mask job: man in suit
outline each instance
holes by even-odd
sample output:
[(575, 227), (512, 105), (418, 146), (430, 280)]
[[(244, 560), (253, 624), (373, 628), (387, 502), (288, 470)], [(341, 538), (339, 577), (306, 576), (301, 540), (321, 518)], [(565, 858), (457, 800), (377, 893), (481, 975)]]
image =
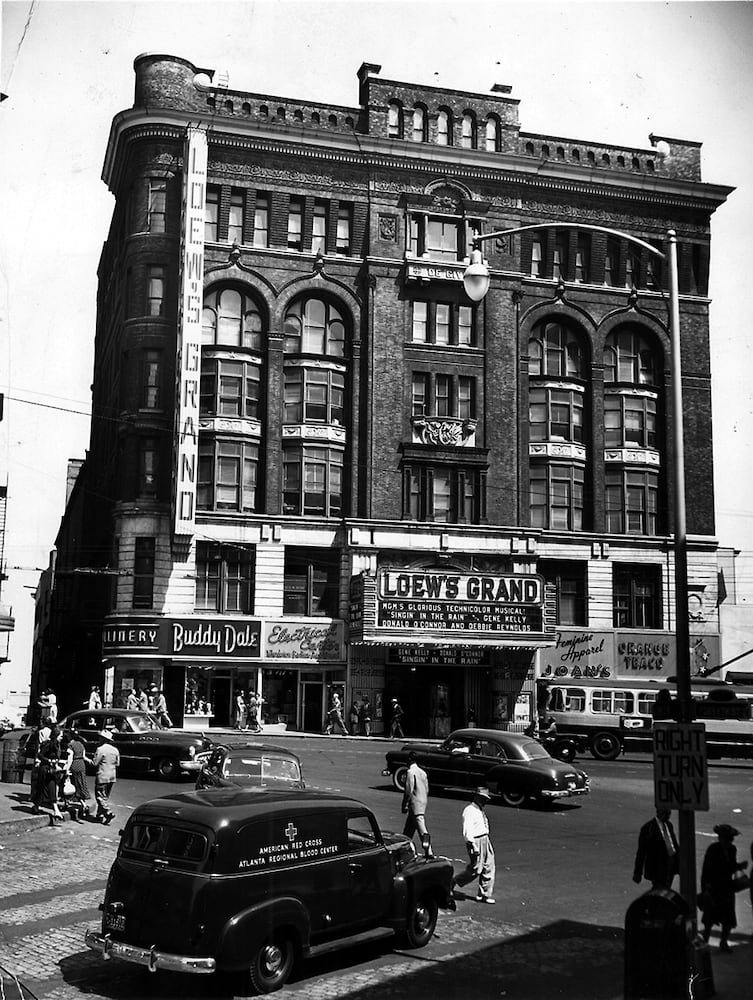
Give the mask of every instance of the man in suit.
[(644, 824), (640, 831), (633, 875), (633, 881), (638, 885), (643, 877), (652, 882), (652, 889), (670, 889), (674, 878), (678, 871), (678, 842), (670, 818), (670, 810), (657, 809), (655, 818)]

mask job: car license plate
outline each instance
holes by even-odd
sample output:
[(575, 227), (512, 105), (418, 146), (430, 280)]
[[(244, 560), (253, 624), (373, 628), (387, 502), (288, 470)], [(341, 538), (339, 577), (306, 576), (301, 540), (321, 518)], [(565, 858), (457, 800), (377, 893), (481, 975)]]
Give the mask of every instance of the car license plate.
[(105, 926), (111, 930), (120, 931), (125, 931), (125, 914), (105, 914)]

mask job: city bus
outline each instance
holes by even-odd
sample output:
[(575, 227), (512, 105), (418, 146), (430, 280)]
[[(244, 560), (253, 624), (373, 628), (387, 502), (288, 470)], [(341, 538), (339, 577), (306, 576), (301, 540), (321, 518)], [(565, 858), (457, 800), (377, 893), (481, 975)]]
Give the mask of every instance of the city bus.
[[(570, 736), (580, 750), (588, 749), (596, 759), (613, 760), (626, 750), (652, 751), (654, 706), (660, 691), (667, 692), (662, 698), (676, 698), (675, 680), (619, 680), (570, 677), (539, 681), (539, 713), (542, 718), (553, 719), (558, 735)], [(708, 757), (753, 758), (753, 686), (732, 685), (719, 681), (697, 681), (692, 682), (693, 719), (705, 723)]]

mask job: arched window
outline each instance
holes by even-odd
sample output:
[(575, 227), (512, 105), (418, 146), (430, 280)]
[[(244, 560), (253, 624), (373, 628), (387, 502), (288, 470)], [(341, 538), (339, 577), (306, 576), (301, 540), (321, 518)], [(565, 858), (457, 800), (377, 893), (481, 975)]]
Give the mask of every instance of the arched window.
[(490, 115), (486, 121), (486, 150), (494, 152), (498, 151), (500, 147), (500, 132), (499, 121), (494, 115)]
[(205, 297), (202, 321), (202, 343), (209, 345), (223, 345), (231, 347), (244, 347), (258, 350), (262, 349), (262, 320), (261, 313), (251, 297), (234, 287), (228, 286), (209, 291)]
[(319, 298), (298, 299), (287, 311), (284, 323), (284, 352), (290, 354), (311, 354), (335, 357), (343, 357), (345, 353), (345, 324), (339, 311), (331, 304)]
[(426, 109), (421, 105), (415, 105), (413, 112), (412, 137), (413, 142), (425, 142), (427, 137), (426, 131), (427, 123), (427, 118)]
[(553, 377), (570, 377), (583, 378), (585, 369), (584, 352), (580, 338), (566, 325), (557, 321), (540, 323), (534, 329), (533, 334), (529, 341), (529, 374)]
[(402, 113), (402, 107), (399, 102), (393, 101), (388, 104), (388, 136), (394, 138), (403, 138)]
[(650, 341), (637, 327), (623, 327), (610, 333), (606, 339), (604, 351), (604, 383), (629, 383), (637, 385), (658, 385), (658, 363), (655, 349)]
[(471, 111), (466, 111), (463, 115), (462, 119), (461, 134), (461, 147), (469, 149), (476, 148), (476, 123), (475, 116)]
[(452, 145), (453, 141), (452, 130), (453, 126), (451, 113), (445, 109), (440, 109), (437, 116), (437, 144), (444, 146)]

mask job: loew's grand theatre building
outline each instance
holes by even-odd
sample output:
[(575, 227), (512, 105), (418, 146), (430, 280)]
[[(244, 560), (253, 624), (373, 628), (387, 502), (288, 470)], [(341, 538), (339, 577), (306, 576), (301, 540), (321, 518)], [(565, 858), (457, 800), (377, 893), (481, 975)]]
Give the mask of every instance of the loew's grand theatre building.
[[(649, 252), (601, 229), (556, 228), (560, 222), (615, 229), (662, 249), (668, 228), (678, 232), (692, 651), (699, 663), (716, 662), (719, 640), (707, 296), (711, 216), (731, 189), (701, 182), (699, 143), (651, 136), (649, 148), (627, 148), (522, 131), (509, 86), (478, 94), (382, 79), (375, 64), (358, 70), (358, 105), (346, 107), (227, 89), (183, 58), (149, 54), (135, 59), (135, 105), (114, 118), (102, 174), (116, 202), (100, 265), (91, 447), (70, 498), (58, 541), (56, 591), (45, 641), (37, 665), (50, 684), (80, 695), (101, 678), (116, 705), (128, 688), (154, 682), (165, 688), (174, 722), (227, 726), (237, 690), (261, 690), (266, 721), (318, 732), (334, 689), (348, 702), (370, 696), (377, 734), (387, 723), (389, 700), (399, 697), (411, 735), (440, 735), (474, 717), (479, 725), (524, 727), (535, 710), (537, 676), (669, 676), (675, 668), (672, 520), (672, 385), (666, 271)], [(551, 226), (485, 242), (492, 287), (480, 304), (466, 298), (462, 281), (474, 235), (537, 223)]]

